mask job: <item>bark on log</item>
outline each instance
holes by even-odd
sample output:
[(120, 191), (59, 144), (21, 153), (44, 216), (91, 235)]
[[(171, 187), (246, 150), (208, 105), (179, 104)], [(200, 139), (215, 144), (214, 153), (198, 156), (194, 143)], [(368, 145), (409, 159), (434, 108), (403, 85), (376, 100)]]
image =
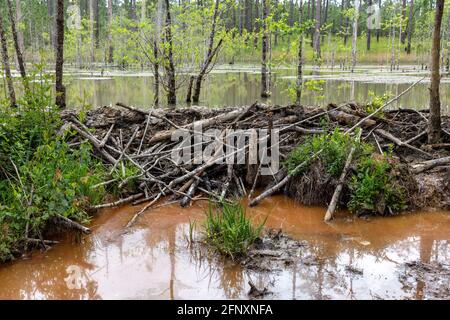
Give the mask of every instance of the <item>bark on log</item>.
[(416, 174), (426, 171), (438, 166), (450, 164), (450, 155), (449, 157), (445, 157), (428, 161), (422, 162), (422, 163), (412, 167), (412, 172)]

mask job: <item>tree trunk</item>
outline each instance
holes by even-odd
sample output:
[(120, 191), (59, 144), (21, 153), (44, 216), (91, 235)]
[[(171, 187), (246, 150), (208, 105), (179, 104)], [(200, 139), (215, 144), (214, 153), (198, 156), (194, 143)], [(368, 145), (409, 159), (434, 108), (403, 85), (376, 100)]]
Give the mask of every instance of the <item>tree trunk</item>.
[(24, 80), (24, 84), (25, 88), (27, 88), (26, 81), (26, 75), (25, 66), (19, 42), (18, 37), (16, 26), (16, 21), (14, 17), (12, 5), (11, 0), (7, 0), (8, 11), (10, 20), (13, 39), (18, 64), (20, 73), (23, 80)]
[(302, 0), (300, 0), (299, 3), (299, 28), (301, 28), (299, 36), (298, 49), (298, 60), (297, 73), (296, 94), (296, 103), (299, 107), (301, 104), (302, 87), (303, 83), (303, 37), (302, 20), (303, 8), (302, 4)]
[(355, 15), (353, 18), (353, 28), (352, 47), (352, 67), (351, 72), (353, 73), (356, 65), (357, 51), (357, 40), (358, 28), (359, 8), (359, 4), (360, 4), (359, 0), (355, 0)]
[(108, 55), (108, 63), (111, 64), (114, 62), (114, 49), (112, 35), (113, 14), (113, 2), (112, 0), (108, 0), (108, 11), (107, 9), (108, 15), (108, 26), (109, 24), (108, 37), (109, 46)]
[(193, 103), (199, 103), (202, 82), (204, 77), (208, 71), (208, 69), (214, 57), (218, 52), (219, 49), (222, 44), (223, 40), (220, 40), (218, 44), (214, 49), (214, 39), (216, 34), (216, 30), (217, 22), (219, 14), (219, 8), (220, 0), (216, 0), (215, 3), (212, 24), (211, 30), (208, 41), (208, 47), (206, 56), (204, 61), (201, 67), (201, 69), (197, 77), (196, 76), (195, 87), (193, 97)]
[(5, 33), (3, 19), (1, 14), (0, 16), (0, 36), (1, 44), (2, 60), (7, 84), (10, 103), (12, 107), (16, 107), (16, 99), (15, 94), (11, 72), (8, 53), (7, 42)]
[(428, 124), (428, 143), (431, 144), (439, 143), (441, 138), (441, 106), (439, 93), (440, 79), (440, 68), (439, 64), (440, 52), (440, 39), (442, 19), (444, 7), (444, 0), (436, 0), (435, 17), (434, 28), (432, 40), (431, 61), (431, 74), (430, 97), (430, 112)]
[(408, 24), (407, 43), (406, 51), (408, 55), (409, 54), (411, 53), (411, 44), (413, 29), (413, 25), (414, 7), (414, 0), (411, 0), (410, 3), (409, 15)]
[(166, 70), (167, 82), (167, 99), (168, 105), (172, 106), (176, 106), (176, 89), (175, 68), (173, 60), (173, 47), (172, 26), (172, 22), (170, 10), (170, 4), (169, 0), (165, 0), (166, 8), (165, 34), (166, 50), (165, 48), (166, 54), (167, 63), (164, 64)]
[[(377, 29), (377, 36), (376, 34), (377, 43), (379, 42), (380, 34), (381, 30), (379, 29), (381, 28)], [(378, 0), (378, 4), (381, 11), (381, 0)]]
[(22, 11), (21, 0), (16, 0), (16, 18), (17, 32), (17, 36), (20, 50), (22, 53), (23, 54), (25, 50), (24, 41), (24, 37), (22, 29), (21, 30), (20, 25), (22, 22), (23, 17), (22, 15)]
[(268, 31), (267, 20), (269, 15), (270, 5), (270, 0), (262, 0), (263, 9), (262, 30), (263, 28), (262, 41), (262, 54), (261, 85), (261, 97), (266, 98), (270, 96), (268, 80), (268, 68), (267, 64), (268, 42)]
[(447, 24), (447, 42), (446, 49), (447, 47), (446, 60), (446, 71), (448, 72), (450, 69), (450, 14), (449, 12), (447, 19), (448, 19)]
[(94, 18), (95, 16), (94, 24), (95, 42), (95, 48), (99, 48), (100, 44), (100, 19), (99, 4), (99, 0), (94, 0)]
[[(348, 37), (349, 22), (349, 18), (348, 15), (345, 19), (344, 34), (344, 43), (345, 47), (347, 45)], [(349, 1), (351, 0), (347, 0), (346, 4), (345, 9), (348, 9), (350, 4)]]
[(401, 44), (405, 44), (406, 34), (406, 29), (403, 28), (403, 24), (405, 20), (406, 22), (406, 0), (402, 0), (402, 22), (401, 20), (402, 26), (402, 30), (403, 30), (400, 34), (400, 36)]
[[(369, 28), (367, 28), (367, 50), (370, 51), (371, 45), (371, 29)], [(371, 6), (372, 4), (372, 0), (368, 0), (368, 6)]]
[(53, 46), (55, 45), (55, 32), (54, 28), (55, 24), (54, 8), (54, 1), (56, 0), (47, 0), (47, 12), (49, 20), (48, 31), (49, 29), (49, 37), (50, 45)]
[(63, 75), (64, 53), (64, 0), (57, 0), (57, 6), (56, 29), (56, 62), (55, 71), (56, 77), (55, 81), (56, 97), (56, 105), (61, 109), (66, 107), (66, 89), (63, 84)]
[(95, 4), (96, 0), (89, 0), (89, 8), (90, 20), (89, 24), (90, 36), (91, 43), (90, 44), (90, 53), (91, 63), (95, 63), (95, 41), (96, 43), (95, 34)]
[(153, 64), (154, 78), (154, 105), (157, 106), (159, 105), (159, 58), (157, 42), (155, 39), (153, 42), (153, 50), (154, 60)]
[(313, 42), (314, 58), (318, 60), (321, 56), (320, 43), (320, 38), (321, 18), (321, 0), (316, 0), (315, 19), (315, 26)]

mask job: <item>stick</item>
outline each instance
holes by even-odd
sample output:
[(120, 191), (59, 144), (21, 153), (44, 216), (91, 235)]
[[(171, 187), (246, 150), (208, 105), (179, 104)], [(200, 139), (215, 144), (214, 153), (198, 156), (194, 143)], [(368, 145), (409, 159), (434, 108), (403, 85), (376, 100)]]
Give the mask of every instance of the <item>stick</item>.
[(445, 165), (450, 163), (450, 156), (446, 157), (423, 162), (421, 164), (417, 165), (412, 168), (412, 172), (417, 174), (431, 169), (437, 166), (441, 165)]
[(57, 214), (56, 217), (60, 219), (62, 222), (64, 224), (70, 228), (79, 230), (80, 231), (86, 234), (90, 234), (91, 232), (92, 231), (88, 228), (70, 219), (59, 214)]
[(92, 207), (91, 209), (97, 210), (106, 208), (110, 208), (120, 206), (125, 204), (130, 203), (144, 196), (144, 194), (143, 193), (140, 193), (133, 195), (123, 199), (113, 202), (99, 205)]
[[(354, 144), (351, 149), (344, 167), (337, 185), (333, 194), (332, 199), (328, 207), (324, 220), (326, 222), (332, 220), (340, 195), (342, 191), (345, 180), (349, 169), (353, 159), (353, 155), (356, 150), (356, 145)], [(361, 135), (361, 131), (360, 131), (356, 139), (357, 142), (359, 142)]]
[(405, 90), (401, 93), (387, 102), (383, 105), (367, 116), (362, 119), (347, 131), (348, 133), (353, 131), (354, 130), (367, 120), (369, 119), (378, 113), (383, 109), (392, 103), (396, 101), (401, 97), (408, 92), (419, 83), (427, 77), (425, 76), (415, 82)]
[(150, 203), (147, 205), (137, 213), (133, 216), (133, 217), (128, 223), (126, 226), (126, 228), (128, 228), (132, 226), (140, 215), (141, 215), (152, 206), (161, 198), (162, 194), (163, 193), (159, 193), (157, 197)]
[(391, 141), (396, 144), (396, 145), (401, 147), (401, 146), (409, 148), (415, 151), (425, 155), (428, 157), (432, 158), (432, 156), (431, 154), (420, 149), (402, 141), (388, 132), (382, 129), (376, 129), (375, 132), (386, 139)]

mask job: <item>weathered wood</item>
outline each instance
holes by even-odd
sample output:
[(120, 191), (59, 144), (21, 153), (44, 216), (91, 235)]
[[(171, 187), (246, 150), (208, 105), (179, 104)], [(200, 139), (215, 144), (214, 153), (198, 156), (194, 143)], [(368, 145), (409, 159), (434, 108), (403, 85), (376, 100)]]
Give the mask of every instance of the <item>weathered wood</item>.
[(143, 197), (144, 195), (144, 193), (139, 193), (130, 196), (126, 198), (120, 199), (116, 201), (109, 203), (107, 203), (91, 207), (91, 209), (96, 210), (98, 210), (108, 208), (117, 207), (126, 204), (130, 203)]
[(438, 166), (450, 164), (450, 155), (449, 157), (445, 157), (428, 161), (423, 162), (419, 164), (413, 166), (412, 171), (414, 173), (418, 174), (434, 168)]
[(402, 141), (401, 140), (390, 133), (382, 129), (377, 129), (374, 131), (384, 138), (392, 142), (398, 146), (402, 147), (406, 147), (411, 149), (428, 157), (432, 158), (432, 155), (429, 153), (411, 145)]
[(91, 233), (91, 229), (80, 224), (70, 219), (59, 214), (56, 215), (56, 216), (61, 222), (63, 224), (70, 228), (78, 230), (86, 234), (90, 234)]

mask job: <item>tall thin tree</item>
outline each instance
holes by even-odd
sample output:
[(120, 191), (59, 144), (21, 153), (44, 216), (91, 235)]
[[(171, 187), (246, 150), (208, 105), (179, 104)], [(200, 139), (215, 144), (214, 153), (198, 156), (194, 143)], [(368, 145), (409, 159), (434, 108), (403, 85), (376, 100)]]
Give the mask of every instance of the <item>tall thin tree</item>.
[(26, 73), (24, 61), (19, 41), (18, 36), (16, 25), (16, 20), (14, 16), (11, 0), (7, 0), (7, 2), (9, 17), (11, 26), (12, 34), (14, 45), (15, 50), (20, 73), (22, 78), (24, 80), (23, 85), (27, 87), (26, 80)]
[(269, 39), (268, 20), (270, 8), (270, 0), (262, 0), (263, 9), (262, 26), (262, 52), (261, 67), (262, 65), (261, 72), (261, 97), (266, 98), (270, 96), (269, 87), (268, 64), (267, 66), (268, 56), (268, 41)]
[(296, 103), (297, 105), (301, 105), (301, 101), (303, 81), (303, 30), (302, 21), (303, 9), (302, 0), (299, 0), (299, 11), (298, 26), (300, 30), (299, 32), (298, 49), (297, 75), (296, 90)]
[(11, 72), (8, 52), (7, 41), (4, 26), (3, 19), (1, 15), (0, 16), (0, 31), (1, 49), (3, 66), (5, 74), (8, 89), (8, 93), (11, 107), (15, 107), (16, 105), (16, 99)]
[(432, 144), (437, 143), (441, 140), (441, 108), (439, 88), (440, 86), (440, 42), (442, 18), (444, 9), (444, 0), (436, 0), (435, 17), (432, 40), (431, 61), (431, 74), (430, 97), (430, 111), (428, 123), (428, 143)]
[(172, 106), (176, 106), (176, 80), (175, 67), (173, 57), (173, 46), (172, 25), (172, 21), (170, 9), (170, 4), (169, 0), (165, 0), (166, 13), (165, 26), (165, 44), (164, 48), (166, 61), (163, 65), (164, 65), (167, 79), (167, 83), (166, 87), (167, 91), (167, 99), (168, 105)]
[(113, 19), (113, 0), (108, 0), (108, 7), (107, 11), (108, 15), (108, 45), (109, 43), (108, 52), (108, 63), (112, 64), (114, 61), (114, 50), (112, 33)]
[(64, 0), (57, 0), (56, 7), (57, 5), (56, 28), (56, 60), (55, 73), (56, 77), (55, 81), (56, 99), (56, 105), (61, 109), (66, 107), (66, 89), (63, 84), (63, 76), (64, 54)]

